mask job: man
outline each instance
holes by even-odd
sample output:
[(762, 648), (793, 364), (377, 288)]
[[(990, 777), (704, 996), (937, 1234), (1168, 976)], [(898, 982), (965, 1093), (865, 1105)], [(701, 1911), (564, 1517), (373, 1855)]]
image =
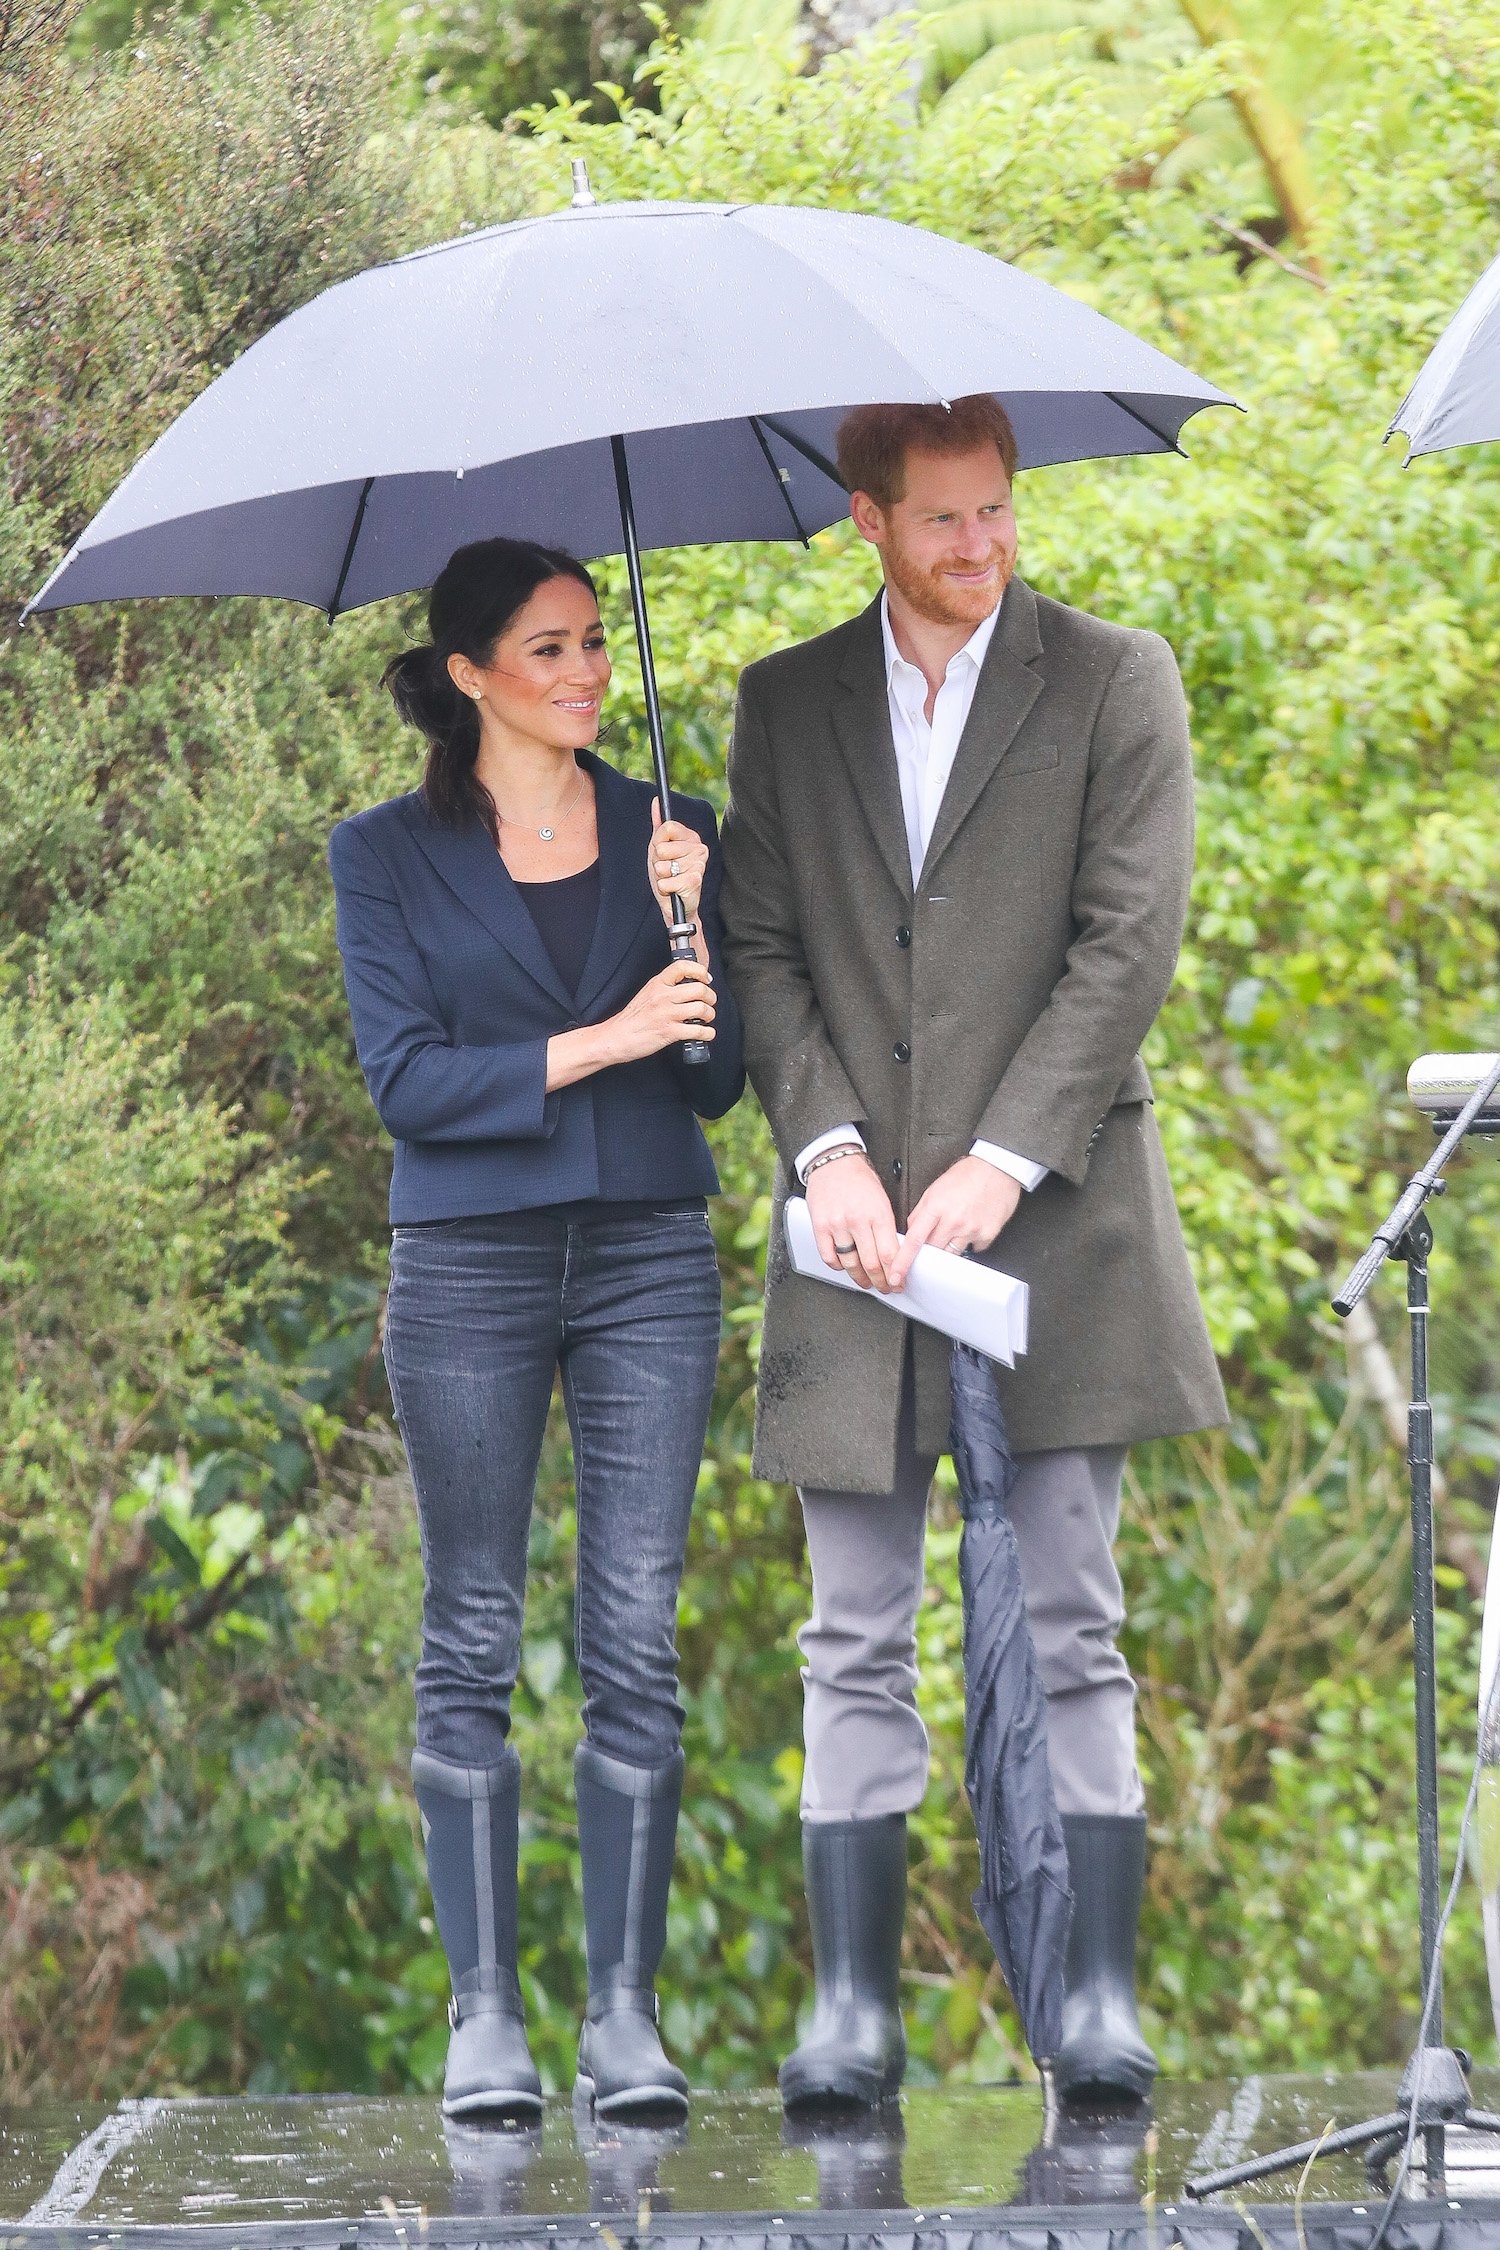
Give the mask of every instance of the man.
[(1010, 1501), (1048, 1713), (1049, 1749), (1076, 1899), (1056, 2086), (1064, 2098), (1144, 2097), (1156, 2071), (1136, 2018), (1134, 1955), (1146, 1842), (1131, 1677), (1115, 1643), (1124, 1612), (1112, 1550), (1127, 1445), (1223, 1422), (1225, 1403), (1181, 1238), (1139, 1049), (1170, 987), (1185, 914), (1192, 859), (1192, 776), (1185, 702), (1173, 655), (1162, 640), (1064, 608), (1015, 578), (1014, 433), (996, 400), (976, 396), (945, 407), (872, 405), (844, 419), (838, 457), (857, 530), (879, 552), (885, 591), (861, 616), (746, 671), (736, 717), (724, 833), (727, 964), (745, 1024), (748, 1069), (779, 1147), (755, 1440), (756, 1473), (798, 1484), (813, 1571), (813, 1614), (799, 1641), (805, 1661), (804, 1857), (818, 1994), (811, 2032), (780, 2072), (787, 2105), (881, 2100), (899, 2086), (906, 2053), (898, 1999), (908, 1816), (924, 1796), (929, 1746), (914, 1700), (927, 1490), (949, 1429), (948, 1345), (940, 1336), (789, 1270), (780, 1214), (794, 1175), (803, 1182), (821, 1254), (873, 1293), (899, 1287), (921, 1244), (974, 1254), (1030, 1283), (1030, 1353), (1000, 1384), (1020, 1476)]

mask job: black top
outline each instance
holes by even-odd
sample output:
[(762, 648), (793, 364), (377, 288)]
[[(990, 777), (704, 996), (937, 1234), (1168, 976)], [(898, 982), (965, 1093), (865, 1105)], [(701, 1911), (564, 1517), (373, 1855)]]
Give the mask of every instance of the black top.
[[(594, 936), (600, 899), (600, 867), (597, 859), (573, 875), (541, 882), (515, 883), (563, 984), (576, 995)], [(651, 1201), (592, 1198), (543, 1208), (552, 1217), (580, 1219), (643, 1216), (652, 1211), (707, 1208), (704, 1197), (688, 1198), (662, 1198)]]
[(515, 887), (528, 910), (557, 973), (568, 992), (576, 996), (596, 930), (600, 898), (600, 863), (598, 857), (586, 867), (572, 875), (542, 882), (515, 883)]

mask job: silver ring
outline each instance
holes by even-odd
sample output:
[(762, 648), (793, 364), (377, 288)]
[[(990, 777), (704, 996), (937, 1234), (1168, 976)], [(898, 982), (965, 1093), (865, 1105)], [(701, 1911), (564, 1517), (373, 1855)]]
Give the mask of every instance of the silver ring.
[(669, 864), (669, 870), (670, 876), (675, 879), (680, 875), (680, 863), (674, 858)]

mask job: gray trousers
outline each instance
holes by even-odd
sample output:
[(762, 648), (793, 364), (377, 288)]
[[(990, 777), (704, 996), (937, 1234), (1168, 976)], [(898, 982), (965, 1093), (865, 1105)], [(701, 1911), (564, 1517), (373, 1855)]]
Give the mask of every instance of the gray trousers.
[[(916, 1617), (924, 1586), (925, 1514), (936, 1462), (914, 1452), (908, 1380), (899, 1430), (895, 1489), (887, 1496), (805, 1489), (800, 1493), (813, 1579), (813, 1615), (797, 1639), (803, 1658), (805, 1760), (801, 1808), (805, 1821), (865, 1818), (914, 1811), (923, 1799), (929, 1772), (929, 1740), (917, 1708)], [(1009, 1504), (1019, 1550), (1027, 1609), (1047, 1704), (1049, 1752), (1058, 1807), (1065, 1814), (1134, 1815), (1145, 1805), (1134, 1749), (1135, 1684), (1115, 1641), (1124, 1617), (1122, 1588), (1112, 1551), (1120, 1513), (1123, 1447), (1023, 1454)]]

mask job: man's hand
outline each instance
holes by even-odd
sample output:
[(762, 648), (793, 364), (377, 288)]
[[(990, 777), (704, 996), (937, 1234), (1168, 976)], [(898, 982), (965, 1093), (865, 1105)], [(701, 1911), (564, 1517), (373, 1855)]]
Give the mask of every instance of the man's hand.
[(891, 1287), (902, 1288), (919, 1249), (926, 1245), (959, 1253), (972, 1249), (988, 1249), (1016, 1211), (1022, 1192), (1020, 1182), (983, 1158), (967, 1155), (934, 1180), (912, 1211), (904, 1239), (891, 1269)]
[(861, 1286), (886, 1292), (896, 1285), (891, 1278), (898, 1256), (898, 1237), (891, 1202), (875, 1171), (863, 1154), (856, 1152), (835, 1162), (816, 1165), (805, 1184), (805, 1194), (820, 1255), (828, 1266), (846, 1273)]

